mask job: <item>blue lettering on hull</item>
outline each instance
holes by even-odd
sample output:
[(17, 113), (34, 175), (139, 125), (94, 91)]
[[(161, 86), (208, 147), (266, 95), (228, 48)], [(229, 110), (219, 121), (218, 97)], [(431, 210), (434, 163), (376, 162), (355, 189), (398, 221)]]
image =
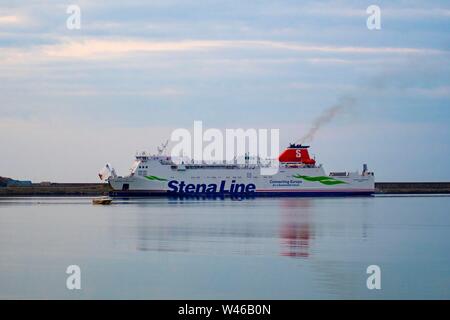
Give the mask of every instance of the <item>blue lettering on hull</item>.
[(173, 180), (168, 182), (168, 193), (174, 194), (194, 194), (202, 195), (215, 194), (252, 194), (255, 192), (256, 188), (255, 184), (252, 183), (248, 184), (237, 183), (234, 179), (228, 187), (225, 180), (223, 180), (218, 184), (213, 183), (207, 184), (186, 184), (185, 181), (179, 181)]

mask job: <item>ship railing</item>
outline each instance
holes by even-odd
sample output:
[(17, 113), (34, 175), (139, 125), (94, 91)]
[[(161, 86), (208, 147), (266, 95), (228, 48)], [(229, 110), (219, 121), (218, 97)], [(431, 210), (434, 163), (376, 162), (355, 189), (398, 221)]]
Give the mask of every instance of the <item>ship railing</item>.
[(172, 169), (176, 169), (180, 166), (183, 166), (188, 169), (251, 169), (266, 168), (271, 167), (271, 164), (267, 165), (247, 164), (238, 164), (228, 163), (224, 164), (212, 163), (193, 163), (187, 164), (185, 163), (181, 164), (167, 163), (169, 166), (170, 164)]

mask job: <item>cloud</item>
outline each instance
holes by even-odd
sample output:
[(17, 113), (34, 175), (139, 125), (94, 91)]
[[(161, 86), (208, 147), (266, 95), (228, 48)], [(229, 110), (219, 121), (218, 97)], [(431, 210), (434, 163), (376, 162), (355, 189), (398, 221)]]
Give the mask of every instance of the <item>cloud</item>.
[(386, 13), (386, 15), (395, 17), (416, 18), (432, 18), (441, 17), (446, 18), (450, 17), (450, 10), (442, 8), (400, 8), (402, 9), (396, 8), (387, 8), (382, 14)]
[(14, 30), (18, 29), (23, 30), (23, 28), (34, 27), (38, 26), (36, 19), (30, 13), (20, 9), (18, 10), (14, 10), (10, 9), (6, 10), (2, 9), (0, 5), (0, 30), (3, 29)]
[(131, 53), (148, 52), (173, 52), (186, 51), (201, 50), (224, 47), (226, 46), (226, 42), (222, 41), (204, 41), (200, 40), (176, 41), (156, 41), (134, 40), (123, 39), (115, 40), (108, 40), (88, 39), (90, 40), (71, 41), (73, 40), (65, 41), (61, 44), (42, 46), (42, 53), (49, 57), (60, 58), (60, 57), (69, 58), (105, 58), (105, 55), (119, 56)]
[(402, 47), (367, 47), (345, 46), (335, 46), (313, 45), (308, 45), (289, 42), (260, 41), (259, 41), (253, 42), (253, 44), (281, 49), (291, 50), (301, 52), (331, 53), (363, 54), (429, 54), (446, 53), (445, 51), (433, 49)]
[(410, 88), (408, 89), (408, 93), (416, 95), (420, 95), (431, 98), (450, 98), (450, 86), (436, 86), (438, 87), (426, 88)]
[(322, 82), (318, 83), (306, 82), (293, 82), (288, 85), (289, 89), (290, 88), (301, 90), (319, 90), (323, 91), (324, 90), (328, 91), (333, 89), (342, 91), (344, 92), (359, 89), (362, 87), (352, 84), (336, 83), (335, 82), (327, 83)]
[(0, 25), (11, 24), (18, 24), (23, 20), (21, 17), (13, 15), (10, 15), (6, 16), (0, 16)]
[(45, 94), (48, 94), (50, 88), (54, 95), (69, 96), (81, 97), (94, 96), (126, 96), (135, 97), (139, 96), (150, 97), (159, 97), (157, 96), (166, 97), (173, 97), (186, 95), (188, 93), (186, 91), (180, 88), (170, 87), (131, 89), (118, 88), (114, 89), (105, 89), (84, 87), (72, 88), (68, 86), (60, 86), (59, 88), (57, 86), (48, 88)]
[[(293, 16), (324, 17), (363, 18), (368, 16), (366, 8), (370, 5), (358, 2), (353, 5), (351, 3), (345, 4), (341, 1), (313, 1), (308, 3), (302, 2), (291, 4), (285, 4), (281, 5), (277, 3), (266, 4), (259, 9), (259, 13), (270, 16)], [(399, 6), (394, 3), (389, 3), (389, 5), (375, 3), (381, 8), (382, 16), (413, 19), (417, 18), (432, 17), (437, 18), (441, 17), (445, 18), (450, 16), (450, 11), (448, 8), (436, 7), (436, 4), (428, 3), (426, 7), (416, 6), (412, 5), (408, 6), (403, 5)]]
[[(324, 146), (317, 149), (320, 155), (330, 153), (325, 163), (334, 164), (340, 162), (335, 146), (356, 138), (360, 145), (348, 149), (351, 160), (363, 155), (355, 164), (380, 156), (369, 149), (386, 141), (386, 137), (372, 137), (385, 131), (380, 125), (392, 118), (398, 123), (415, 122), (400, 139), (395, 132), (403, 132), (403, 126), (393, 127), (386, 136), (395, 136), (395, 143), (390, 141), (392, 159), (403, 144), (420, 138), (422, 143), (436, 139), (444, 144), (447, 131), (440, 133), (416, 125), (424, 122), (445, 123), (447, 129), (449, 114), (447, 100), (450, 95), (448, 73), (450, 54), (446, 29), (449, 11), (445, 3), (416, 3), (406, 7), (401, 3), (381, 3), (383, 27), (382, 32), (370, 32), (366, 27), (366, 5), (351, 1), (262, 2), (258, 4), (225, 1), (200, 3), (195, 1), (161, 0), (146, 2), (135, 0), (125, 6), (117, 0), (103, 2), (77, 1), (82, 9), (82, 30), (70, 31), (66, 29), (66, 5), (56, 1), (30, 1), (24, 3), (14, 1), (0, 10), (0, 144), (2, 148), (0, 167), (8, 175), (36, 180), (85, 181), (95, 178), (96, 170), (106, 161), (112, 161), (124, 174), (136, 149), (155, 146), (166, 139), (159, 131), (150, 129), (153, 125), (185, 125), (196, 118), (218, 125), (273, 126), (273, 122), (287, 123), (293, 119), (307, 128), (311, 118), (321, 107), (332, 104), (337, 96), (355, 92), (370, 104), (360, 127), (339, 128), (336, 132), (325, 127), (316, 140)], [(378, 159), (377, 170), (387, 176), (398, 177), (399, 165), (383, 164), (385, 157)], [(419, 162), (409, 165), (406, 158), (403, 174), (411, 177), (428, 173), (414, 171)], [(448, 160), (449, 152), (443, 155), (438, 150), (430, 154), (435, 158)], [(380, 122), (365, 132), (364, 125), (369, 119)], [(29, 154), (34, 156), (33, 166), (29, 166)], [(91, 118), (99, 123), (85, 124)], [(342, 169), (348, 169), (347, 163), (342, 163)], [(292, 137), (300, 135), (297, 128)], [(369, 138), (370, 143), (361, 140)]]
[[(204, 51), (232, 49), (242, 50), (247, 49), (280, 51), (321, 54), (355, 54), (359, 55), (382, 54), (396, 55), (401, 54), (431, 55), (436, 54), (445, 54), (449, 52), (437, 49), (402, 47), (373, 47), (314, 45), (304, 44), (296, 42), (263, 41), (257, 40), (190, 40), (168, 41), (157, 41), (125, 38), (117, 39), (100, 39), (96, 38), (80, 39), (75, 39), (62, 38), (56, 44), (34, 46), (30, 48), (5, 48), (3, 54), (3, 61), (13, 63), (21, 60), (38, 59), (94, 59), (103, 60), (109, 58), (115, 58), (142, 53), (181, 52)], [(327, 62), (346, 63), (343, 59), (328, 60)], [(318, 62), (317, 58), (311, 62)]]
[(99, 54), (124, 54), (132, 52), (168, 52), (231, 48), (243, 49), (248, 48), (269, 48), (283, 50), (289, 50), (301, 52), (332, 53), (373, 54), (379, 53), (394, 54), (429, 54), (444, 53), (440, 50), (416, 48), (374, 47), (336, 46), (308, 45), (291, 42), (262, 41), (252, 40), (194, 40), (172, 41), (119, 40), (99, 40), (93, 39), (82, 41), (69, 41), (61, 44), (46, 46), (43, 48), (43, 52), (50, 57), (93, 57)]

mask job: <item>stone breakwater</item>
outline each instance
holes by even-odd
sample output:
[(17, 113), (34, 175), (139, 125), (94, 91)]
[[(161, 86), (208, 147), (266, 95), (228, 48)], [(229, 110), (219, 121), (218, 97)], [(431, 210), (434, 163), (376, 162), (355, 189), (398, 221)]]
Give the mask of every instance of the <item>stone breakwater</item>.
[(107, 195), (111, 189), (108, 184), (100, 183), (48, 183), (44, 184), (32, 184), (29, 186), (9, 186), (0, 188), (0, 197), (17, 196), (92, 196)]
[[(100, 183), (43, 183), (38, 184), (33, 184), (25, 186), (16, 186), (0, 187), (0, 197), (17, 196), (94, 196), (107, 195), (111, 189), (108, 184)], [(376, 192), (378, 194), (450, 194), (450, 182), (380, 182), (375, 184)]]
[(378, 182), (380, 183), (375, 183), (376, 193), (383, 194), (450, 194), (450, 182)]

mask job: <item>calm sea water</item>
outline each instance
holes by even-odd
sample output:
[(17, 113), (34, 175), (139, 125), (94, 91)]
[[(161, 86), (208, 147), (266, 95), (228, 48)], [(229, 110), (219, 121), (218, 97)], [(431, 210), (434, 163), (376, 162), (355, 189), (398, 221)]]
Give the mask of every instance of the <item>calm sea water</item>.
[[(289, 198), (242, 200), (171, 200), (163, 198), (115, 202), (112, 206), (93, 206), (90, 198), (0, 198), (0, 298), (125, 299), (301, 299), (308, 298), (344, 299), (450, 298), (450, 197), (441, 196), (387, 197), (369, 198)], [(66, 268), (70, 265), (80, 265), (82, 289), (69, 291), (66, 287)], [(381, 269), (381, 290), (367, 290), (368, 265), (378, 265)]]

